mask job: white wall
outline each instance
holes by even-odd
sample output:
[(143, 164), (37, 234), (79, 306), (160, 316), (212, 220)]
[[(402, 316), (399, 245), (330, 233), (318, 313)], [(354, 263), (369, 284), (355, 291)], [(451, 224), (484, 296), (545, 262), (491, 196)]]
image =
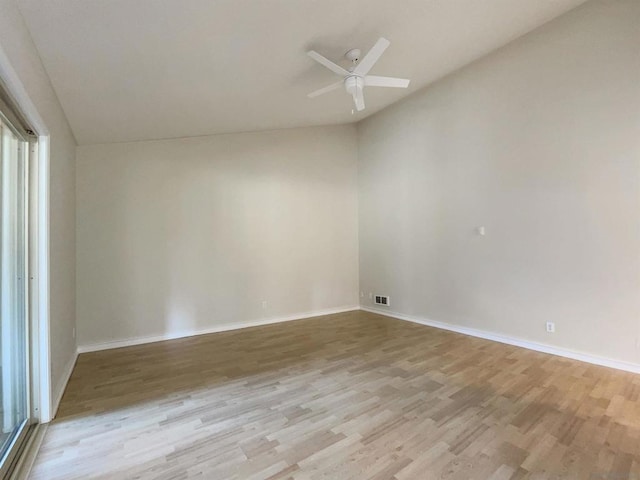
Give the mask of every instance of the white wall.
[(75, 323), (75, 151), (76, 143), (21, 15), (13, 0), (0, 0), (0, 48), (9, 61), (37, 112), (44, 122), (50, 136), (50, 295), (51, 384), (53, 399), (57, 399), (65, 385), (67, 374), (75, 358), (76, 346), (72, 333)]
[[(392, 312), (483, 330), (609, 358), (640, 364), (640, 3), (636, 0), (607, 0), (588, 3), (359, 124), (360, 216), (360, 289), (391, 296)], [(557, 333), (545, 333), (545, 321), (555, 321)], [(473, 233), (476, 226), (486, 226), (485, 238)]]
[(79, 345), (84, 346), (145, 337), (172, 336), (228, 325), (358, 305), (357, 178), (357, 145), (355, 126), (336, 126), (158, 141), (81, 146), (77, 150), (77, 302)]

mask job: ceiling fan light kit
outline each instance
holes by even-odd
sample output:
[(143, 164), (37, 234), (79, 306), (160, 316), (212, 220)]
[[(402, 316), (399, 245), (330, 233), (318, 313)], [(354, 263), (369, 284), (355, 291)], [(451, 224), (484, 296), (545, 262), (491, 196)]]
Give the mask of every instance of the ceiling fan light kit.
[(356, 110), (361, 111), (365, 109), (364, 94), (364, 86), (400, 88), (405, 88), (409, 86), (410, 80), (401, 78), (368, 75), (369, 72), (382, 55), (391, 42), (381, 37), (366, 55), (361, 60), (361, 51), (357, 49), (350, 49), (344, 56), (353, 64), (348, 70), (336, 64), (313, 50), (306, 52), (310, 57), (343, 78), (339, 81), (308, 94), (308, 98), (314, 98), (325, 93), (335, 90), (343, 86), (346, 92), (352, 96)]

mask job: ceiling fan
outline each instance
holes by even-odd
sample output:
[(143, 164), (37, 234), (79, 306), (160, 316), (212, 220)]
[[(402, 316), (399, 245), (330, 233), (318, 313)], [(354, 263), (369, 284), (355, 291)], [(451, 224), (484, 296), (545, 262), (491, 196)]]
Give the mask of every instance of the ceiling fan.
[(391, 43), (386, 39), (381, 37), (365, 56), (360, 60), (361, 52), (358, 48), (350, 50), (344, 55), (353, 65), (347, 70), (329, 60), (313, 50), (306, 52), (309, 56), (343, 78), (339, 81), (308, 94), (310, 99), (344, 86), (345, 90), (352, 95), (356, 110), (361, 111), (365, 108), (363, 90), (365, 86), (407, 88), (410, 83), (409, 79), (370, 75), (368, 73)]

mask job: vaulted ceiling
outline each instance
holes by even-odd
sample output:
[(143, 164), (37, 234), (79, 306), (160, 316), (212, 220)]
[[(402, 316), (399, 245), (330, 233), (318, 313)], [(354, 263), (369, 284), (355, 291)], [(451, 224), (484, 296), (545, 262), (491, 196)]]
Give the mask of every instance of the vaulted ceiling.
[[(245, 131), (355, 122), (373, 113), (572, 8), (585, 0), (99, 0), (19, 0), (20, 8), (78, 142), (84, 144), (167, 138)], [(371, 73), (412, 78), (409, 90), (366, 88), (367, 110), (352, 115), (351, 99), (342, 89), (310, 100), (306, 94), (338, 79), (333, 74), (306, 56), (305, 51), (312, 48), (346, 67), (343, 54), (352, 47), (367, 51), (381, 35), (392, 43)]]

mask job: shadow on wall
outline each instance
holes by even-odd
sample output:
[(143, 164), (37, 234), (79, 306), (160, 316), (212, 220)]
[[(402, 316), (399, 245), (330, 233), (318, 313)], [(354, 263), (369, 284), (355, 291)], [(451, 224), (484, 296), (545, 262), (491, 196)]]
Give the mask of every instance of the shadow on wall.
[[(80, 161), (79, 242), (79, 289), (80, 345), (85, 345), (164, 335), (186, 334), (236, 322), (252, 322), (357, 304), (357, 271), (356, 182), (355, 139), (350, 130), (305, 129), (291, 133), (277, 132), (94, 148), (96, 158), (85, 152), (86, 160)], [(338, 146), (324, 145), (313, 154), (308, 151), (325, 138), (327, 132), (336, 137)]]

